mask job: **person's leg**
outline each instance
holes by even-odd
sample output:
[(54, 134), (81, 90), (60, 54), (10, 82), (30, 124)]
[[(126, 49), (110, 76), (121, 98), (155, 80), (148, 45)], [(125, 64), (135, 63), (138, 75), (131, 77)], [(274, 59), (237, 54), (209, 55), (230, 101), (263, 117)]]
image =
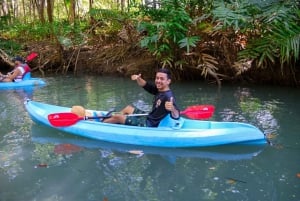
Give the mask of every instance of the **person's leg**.
[(120, 111), (121, 114), (115, 114), (113, 115), (109, 118), (104, 118), (103, 122), (106, 123), (124, 124), (125, 124), (126, 118), (125, 114), (126, 115), (131, 114), (134, 112), (135, 108), (130, 105), (129, 105), (127, 106)]
[(121, 114), (115, 114), (113, 115), (109, 118), (104, 118), (103, 122), (106, 123), (121, 124), (125, 124), (126, 116)]
[(2, 82), (13, 82), (13, 80), (7, 77), (5, 77), (5, 78), (0, 81)]
[(120, 111), (121, 114), (133, 114), (133, 113), (135, 109), (133, 106), (129, 105), (127, 106)]

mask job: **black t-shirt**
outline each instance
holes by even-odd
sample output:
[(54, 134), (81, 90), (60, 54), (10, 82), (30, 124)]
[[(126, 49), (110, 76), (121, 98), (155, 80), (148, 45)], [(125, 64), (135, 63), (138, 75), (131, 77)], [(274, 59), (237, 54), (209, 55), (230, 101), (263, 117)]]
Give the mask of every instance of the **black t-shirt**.
[(166, 91), (162, 92), (159, 92), (155, 85), (152, 83), (147, 82), (145, 86), (143, 88), (148, 92), (154, 95), (152, 110), (149, 114), (146, 121), (146, 125), (149, 127), (157, 127), (162, 119), (167, 115), (170, 114), (171, 116), (171, 112), (165, 109), (165, 103), (166, 101), (170, 101), (171, 97), (173, 97), (173, 103), (176, 109), (178, 110), (174, 96), (171, 90)]

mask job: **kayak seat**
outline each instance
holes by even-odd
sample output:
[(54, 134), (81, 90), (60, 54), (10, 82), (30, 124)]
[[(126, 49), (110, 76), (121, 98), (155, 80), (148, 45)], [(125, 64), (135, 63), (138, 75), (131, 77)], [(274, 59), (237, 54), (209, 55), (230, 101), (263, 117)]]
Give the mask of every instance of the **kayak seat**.
[[(115, 113), (115, 109), (113, 109), (115, 108), (111, 109), (107, 112), (103, 112), (97, 113), (95, 110), (93, 113), (93, 117), (97, 117), (95, 119), (95, 121), (101, 122), (106, 118), (112, 117), (111, 116), (114, 111)], [(98, 117), (100, 118), (97, 118)]]
[(31, 74), (32, 73), (28, 72), (24, 74), (22, 80), (27, 80), (31, 79)]
[(170, 117), (170, 115), (168, 115), (163, 119), (162, 119), (158, 127), (166, 127), (174, 129), (178, 129), (182, 128), (182, 127), (184, 123), (184, 119), (182, 118), (181, 118), (177, 120)]
[[(100, 115), (96, 113), (98, 112), (94, 111), (93, 113), (93, 117), (103, 116), (103, 114), (100, 114)], [(102, 122), (102, 119), (98, 118), (97, 118), (94, 120), (100, 122), (100, 119)]]

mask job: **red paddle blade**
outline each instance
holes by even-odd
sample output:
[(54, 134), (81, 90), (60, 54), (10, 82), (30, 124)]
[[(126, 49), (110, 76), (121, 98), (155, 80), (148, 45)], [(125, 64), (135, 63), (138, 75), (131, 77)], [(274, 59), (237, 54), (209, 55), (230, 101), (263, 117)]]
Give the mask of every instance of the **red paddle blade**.
[(30, 62), (31, 61), (39, 55), (35, 52), (34, 52), (30, 54), (26, 57), (26, 62)]
[(215, 107), (212, 105), (194, 105), (196, 106), (191, 106), (187, 107), (184, 111), (181, 112), (181, 114), (185, 115), (190, 118), (193, 119), (206, 119), (211, 118), (215, 110)]
[(208, 119), (212, 117), (213, 116), (213, 112), (188, 112), (184, 114), (186, 116), (191, 119), (201, 120), (206, 119)]
[(71, 126), (79, 121), (84, 119), (84, 117), (80, 117), (77, 115), (73, 113), (67, 112), (63, 113), (58, 113), (50, 114), (48, 115), (48, 119), (51, 125), (57, 127)]

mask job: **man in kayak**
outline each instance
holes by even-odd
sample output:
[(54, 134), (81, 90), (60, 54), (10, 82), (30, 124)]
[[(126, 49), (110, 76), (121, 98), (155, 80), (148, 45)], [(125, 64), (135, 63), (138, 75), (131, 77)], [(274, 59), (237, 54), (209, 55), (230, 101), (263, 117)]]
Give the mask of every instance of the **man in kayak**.
[(22, 81), (23, 77), (23, 76), (26, 72), (25, 68), (23, 67), (24, 65), (25, 67), (23, 58), (22, 58), (18, 56), (14, 58), (13, 61), (15, 63), (15, 67), (13, 71), (10, 72), (6, 75), (2, 75), (4, 74), (0, 73), (0, 81), (3, 82), (17, 82)]
[(110, 117), (103, 120), (103, 122), (108, 123), (115, 123), (129, 125), (140, 126), (157, 127), (162, 119), (170, 113), (171, 118), (175, 119), (179, 119), (180, 115), (180, 112), (176, 104), (174, 96), (172, 91), (171, 91), (169, 86), (171, 82), (171, 77), (170, 73), (168, 69), (163, 68), (156, 71), (155, 84), (149, 82), (144, 80), (141, 76), (141, 74), (136, 75), (136, 74), (132, 75), (131, 79), (137, 82), (138, 85), (142, 87), (148, 92), (154, 95), (154, 99), (153, 103), (152, 110), (149, 114), (144, 116), (144, 117), (136, 115), (137, 116), (125, 116), (128, 115), (133, 114), (146, 113), (131, 105), (126, 106), (123, 110), (120, 111), (120, 114), (115, 114)]

